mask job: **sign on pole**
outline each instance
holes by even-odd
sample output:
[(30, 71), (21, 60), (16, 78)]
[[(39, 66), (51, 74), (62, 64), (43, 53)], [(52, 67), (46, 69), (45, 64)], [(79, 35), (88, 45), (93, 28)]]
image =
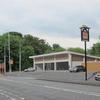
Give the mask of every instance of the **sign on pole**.
[(81, 27), (81, 41), (89, 41), (89, 28), (85, 27)]
[(87, 57), (86, 46), (86, 42), (89, 41), (89, 30), (90, 28), (85, 25), (82, 25), (81, 29), (80, 27), (81, 31), (81, 41), (84, 41), (85, 47), (85, 70), (86, 68), (85, 73), (85, 80), (87, 80)]

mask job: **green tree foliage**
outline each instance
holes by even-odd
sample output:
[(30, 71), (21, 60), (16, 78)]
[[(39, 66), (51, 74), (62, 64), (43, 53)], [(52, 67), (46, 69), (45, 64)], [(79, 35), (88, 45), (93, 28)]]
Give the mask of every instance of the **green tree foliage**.
[(68, 48), (68, 52), (69, 51), (80, 53), (84, 53), (84, 50), (82, 48), (76, 47), (78, 48)]
[(59, 46), (61, 45), (55, 44), (54, 43), (52, 48), (45, 40), (37, 38), (38, 37), (33, 37), (32, 35), (28, 34), (23, 36), (21, 33), (15, 32), (9, 32), (7, 33), (6, 33), (1, 36), (0, 37), (0, 63), (3, 63), (4, 61), (4, 45), (6, 49), (5, 48), (6, 52), (6, 66), (8, 72), (9, 68), (9, 64), (8, 63), (9, 59), (9, 55), (8, 40), (8, 35), (10, 38), (10, 57), (12, 61), (13, 59), (13, 64), (11, 66), (13, 71), (18, 70), (19, 70), (19, 54), (21, 53), (22, 58), (21, 63), (22, 61), (22, 70), (26, 69), (24, 68), (32, 67), (33, 63), (32, 65), (33, 62), (32, 59), (29, 59), (29, 56), (37, 55), (47, 53), (56, 52), (66, 50), (63, 48)]
[(54, 52), (65, 51), (64, 47), (63, 49), (59, 44), (53, 44), (53, 50)]
[(8, 34), (9, 34), (10, 40), (10, 46), (11, 52), (10, 53), (12, 61), (13, 59), (14, 64), (12, 66), (12, 70), (15, 70), (16, 69), (17, 71), (18, 67), (18, 55), (19, 45), (19, 41), (22, 37), (21, 33), (18, 33), (18, 36), (17, 33), (18, 32), (11, 32), (7, 33), (6, 33), (1, 36), (0, 37), (0, 61), (1, 59), (3, 63), (4, 55), (4, 48), (5, 46), (6, 56), (6, 62), (7, 60), (6, 64), (7, 66), (6, 67), (7, 71), (9, 68), (8, 67), (8, 63), (9, 59), (8, 61), (9, 56), (7, 55), (9, 55), (8, 46)]
[(92, 48), (89, 50), (88, 51), (89, 54), (96, 56), (100, 56), (100, 42), (95, 43), (97, 44), (93, 44)]
[(22, 53), (21, 51), (22, 55), (22, 70), (23, 70), (29, 67), (32, 67), (32, 63), (33, 63), (32, 59), (31, 59), (28, 57), (34, 55), (34, 48), (31, 46), (26, 45), (28, 46), (23, 46), (22, 49)]
[(0, 36), (0, 63), (3, 63), (3, 60), (4, 50), (5, 38)]
[(47, 53), (51, 52), (52, 49), (50, 45), (48, 43), (47, 44), (45, 40), (37, 38), (38, 37), (34, 37), (28, 34), (29, 35), (25, 35), (24, 38), (23, 42), (24, 44), (22, 45), (29, 45), (33, 47), (34, 49), (34, 53), (36, 54), (40, 54)]

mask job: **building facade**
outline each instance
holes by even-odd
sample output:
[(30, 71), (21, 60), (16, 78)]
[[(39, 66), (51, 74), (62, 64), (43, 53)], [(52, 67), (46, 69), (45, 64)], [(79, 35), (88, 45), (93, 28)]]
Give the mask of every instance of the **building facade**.
[[(54, 53), (46, 54), (34, 56), (32, 56), (28, 57), (33, 59), (33, 67), (38, 71), (43, 70), (41, 71), (52, 70), (56, 70), (54, 71), (59, 70), (68, 70), (68, 69), (78, 65), (82, 65), (80, 64), (84, 63), (84, 57), (85, 59), (84, 54), (77, 53), (68, 51), (62, 51), (64, 52), (60, 52)], [(100, 61), (100, 57), (93, 56), (87, 55), (87, 60), (90, 61)]]

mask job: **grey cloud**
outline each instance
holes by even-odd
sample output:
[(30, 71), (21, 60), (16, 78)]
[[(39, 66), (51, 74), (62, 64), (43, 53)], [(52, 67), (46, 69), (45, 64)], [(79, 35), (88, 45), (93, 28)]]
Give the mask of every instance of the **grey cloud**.
[[(72, 0), (68, 1), (70, 0), (32, 0), (0, 0), (0, 7), (1, 5), (0, 14), (0, 27), (5, 27), (1, 30), (11, 27), (14, 27), (12, 28), (16, 30), (14, 31), (18, 31), (26, 33), (27, 32), (32, 32), (33, 30), (33, 34), (36, 31), (50, 34), (54, 35), (54, 33), (57, 34), (61, 34), (65, 36), (72, 37), (78, 37), (80, 36), (80, 32), (79, 27), (83, 24), (85, 24), (91, 27), (91, 37), (97, 36), (100, 30), (99, 27), (100, 27), (100, 23), (98, 23), (98, 19), (100, 16), (99, 11), (100, 7), (99, 6), (100, 2), (97, 0), (94, 2), (89, 2), (90, 0), (86, 3), (84, 2), (86, 1), (82, 1), (82, 4), (80, 0), (74, 0), (77, 2), (72, 2)], [(96, 32), (95, 33), (95, 34), (92, 33)]]

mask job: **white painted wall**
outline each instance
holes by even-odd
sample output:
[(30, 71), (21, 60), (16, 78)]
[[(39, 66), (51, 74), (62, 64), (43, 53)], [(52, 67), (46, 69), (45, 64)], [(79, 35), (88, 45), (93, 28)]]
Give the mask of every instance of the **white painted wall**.
[(84, 61), (72, 61), (72, 67), (74, 67), (78, 65), (82, 65), (80, 64)]

